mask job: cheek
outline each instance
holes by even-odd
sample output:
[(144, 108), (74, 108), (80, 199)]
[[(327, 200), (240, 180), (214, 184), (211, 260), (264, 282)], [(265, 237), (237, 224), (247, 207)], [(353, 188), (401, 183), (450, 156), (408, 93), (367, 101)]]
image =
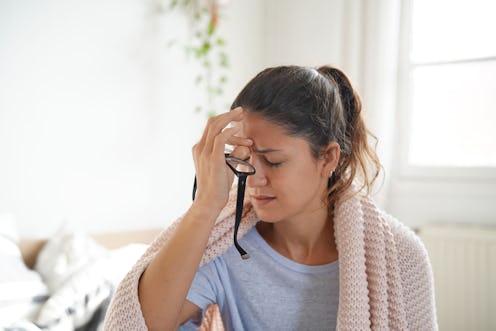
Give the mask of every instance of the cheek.
[(280, 193), (282, 198), (283, 197), (289, 200), (293, 200), (298, 197), (307, 193), (313, 192), (320, 183), (320, 177), (317, 172), (316, 168), (312, 165), (305, 165), (307, 166), (294, 167), (283, 169), (274, 172), (271, 178), (271, 184), (272, 188)]
[(292, 200), (299, 199), (303, 199), (309, 195), (313, 195), (319, 185), (315, 178), (311, 175), (307, 175), (303, 176), (299, 176), (288, 186), (287, 190), (287, 194), (291, 196)]

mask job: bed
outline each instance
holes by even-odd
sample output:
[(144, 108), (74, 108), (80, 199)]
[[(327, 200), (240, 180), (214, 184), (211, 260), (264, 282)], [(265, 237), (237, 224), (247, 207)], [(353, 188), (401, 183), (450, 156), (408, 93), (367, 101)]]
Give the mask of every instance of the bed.
[(31, 240), (17, 240), (15, 233), (0, 229), (0, 331), (38, 331), (101, 330), (106, 310), (115, 289), (121, 279), (143, 253), (150, 243), (159, 233), (161, 229), (154, 229), (89, 235), (68, 225), (63, 225), (51, 238)]

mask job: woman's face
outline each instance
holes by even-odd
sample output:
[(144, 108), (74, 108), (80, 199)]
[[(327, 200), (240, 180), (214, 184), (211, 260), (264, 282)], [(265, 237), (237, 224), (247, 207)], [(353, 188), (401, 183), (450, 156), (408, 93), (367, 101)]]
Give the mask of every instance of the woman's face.
[(289, 136), (282, 127), (267, 121), (260, 116), (252, 113), (246, 113), (242, 123), (242, 131), (244, 136), (253, 140), (253, 144), (250, 150), (249, 162), (256, 168), (256, 174), (248, 177), (247, 182), (247, 194), (259, 218), (267, 222), (277, 222), (285, 220), (304, 218), (314, 212), (326, 207), (324, 201), (326, 196), (329, 168), (328, 163), (324, 157), (317, 160), (312, 156), (310, 147), (307, 141), (302, 138)]

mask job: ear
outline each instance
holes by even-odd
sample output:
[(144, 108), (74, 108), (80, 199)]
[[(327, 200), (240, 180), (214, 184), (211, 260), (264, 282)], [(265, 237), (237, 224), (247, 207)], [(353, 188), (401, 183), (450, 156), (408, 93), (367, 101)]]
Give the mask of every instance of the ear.
[(332, 140), (325, 148), (322, 155), (322, 176), (329, 177), (331, 173), (335, 170), (338, 164), (340, 157), (340, 147), (338, 143)]

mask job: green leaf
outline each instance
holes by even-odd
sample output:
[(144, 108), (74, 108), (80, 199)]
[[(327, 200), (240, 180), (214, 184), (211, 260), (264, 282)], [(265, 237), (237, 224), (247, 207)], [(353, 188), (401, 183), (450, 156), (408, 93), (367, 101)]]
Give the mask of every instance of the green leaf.
[[(227, 81), (227, 77), (220, 69), (228, 67), (229, 61), (228, 56), (224, 49), (226, 42), (224, 39), (216, 34), (218, 20), (223, 18), (222, 13), (218, 12), (211, 12), (212, 8), (199, 4), (199, 0), (168, 0), (169, 9), (182, 10), (188, 16), (192, 25), (191, 30), (192, 36), (186, 43), (185, 52), (189, 56), (202, 67), (198, 74), (194, 78), (195, 85), (200, 85), (203, 90), (207, 93), (208, 99), (207, 105), (199, 105), (195, 107), (195, 113), (206, 113), (208, 117), (216, 116), (216, 112), (212, 108), (213, 104), (217, 97), (226, 92), (223, 89)], [(172, 40), (167, 43), (167, 47), (171, 47), (177, 45), (176, 41)], [(218, 72), (223, 74), (218, 75)]]
[(202, 56), (201, 51), (201, 50), (202, 49), (198, 48), (194, 47), (196, 48), (191, 48), (191, 50), (196, 58), (200, 58)]
[(228, 67), (228, 57), (226, 53), (225, 52), (221, 52), (219, 55), (220, 59), (220, 66), (223, 67)]
[(208, 26), (207, 31), (208, 36), (214, 35), (213, 34), (215, 31), (216, 26), (215, 25), (213, 21), (210, 21)]
[(202, 54), (206, 54), (211, 50), (211, 46), (210, 42), (204, 42), (201, 49)]

